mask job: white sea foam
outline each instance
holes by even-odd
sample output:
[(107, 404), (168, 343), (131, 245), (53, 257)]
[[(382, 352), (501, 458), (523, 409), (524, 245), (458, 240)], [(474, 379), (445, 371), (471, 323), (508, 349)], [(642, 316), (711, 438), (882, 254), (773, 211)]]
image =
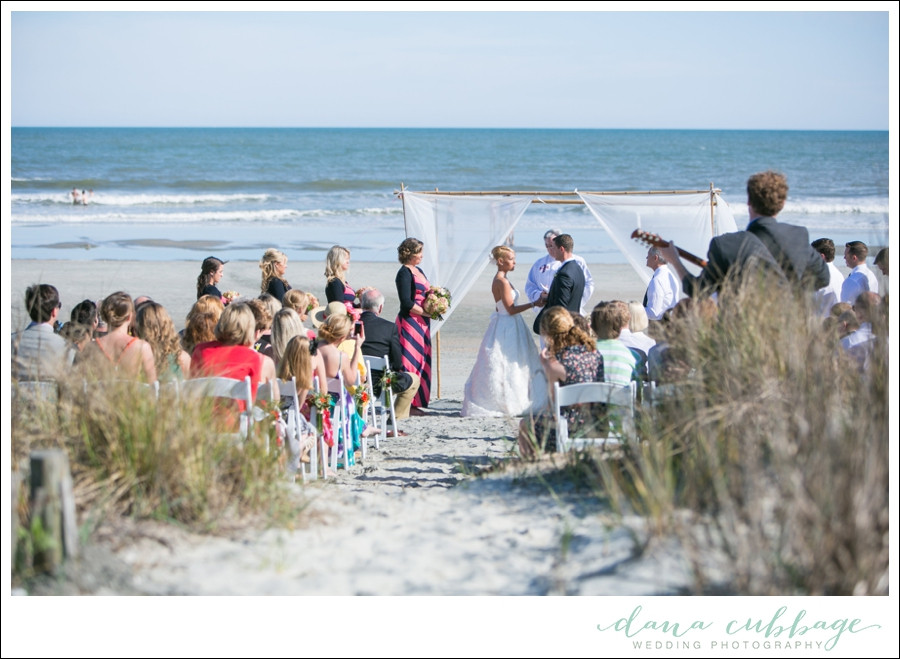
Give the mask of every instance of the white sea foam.
[[(111, 206), (189, 205), (210, 204), (232, 204), (246, 202), (264, 202), (272, 200), (272, 196), (264, 193), (256, 194), (247, 193), (231, 194), (187, 194), (183, 195), (163, 194), (123, 194), (94, 192), (90, 199), (90, 204)], [(18, 193), (11, 196), (13, 203), (30, 204), (40, 204), (57, 203), (69, 205), (73, 205), (70, 193), (48, 192), (38, 192), (36, 193)]]
[(377, 217), (392, 218), (402, 214), (402, 209), (379, 208), (338, 210), (332, 209), (315, 209), (307, 210), (285, 209), (266, 209), (225, 211), (213, 210), (207, 211), (159, 213), (153, 212), (138, 213), (128, 212), (101, 212), (90, 206), (73, 208), (71, 212), (35, 213), (13, 213), (11, 223), (21, 225), (48, 224), (119, 224), (126, 225), (149, 224), (206, 224), (239, 222), (243, 223), (276, 224), (300, 220), (308, 221), (322, 219), (370, 217), (375, 222)]

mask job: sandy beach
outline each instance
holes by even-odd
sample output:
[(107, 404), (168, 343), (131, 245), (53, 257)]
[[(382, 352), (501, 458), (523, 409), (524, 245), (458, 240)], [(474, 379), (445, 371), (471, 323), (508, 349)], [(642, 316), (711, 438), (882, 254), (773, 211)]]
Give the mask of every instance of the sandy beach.
[[(126, 539), (100, 533), (107, 560), (125, 570), (106, 582), (93, 576), (58, 588), (68, 593), (193, 595), (646, 595), (684, 593), (690, 576), (678, 552), (652, 545), (635, 561), (635, 537), (642, 537), (640, 519), (618, 526), (591, 492), (579, 491), (550, 473), (553, 466), (548, 462), (528, 469), (490, 468), (512, 457), (517, 420), (460, 418), (463, 387), (494, 304), (489, 291), (493, 268), (488, 267), (466, 299), (455, 301), (455, 312), (441, 331), (441, 394), (432, 403), (428, 416), (401, 422), (407, 437), (386, 440), (379, 450), (371, 449), (367, 460), (329, 482), (318, 481), (301, 489), (309, 504), (296, 529), (251, 529), (222, 536), (199, 535), (161, 523), (141, 522)], [(50, 282), (59, 288), (66, 318), (72, 305), (85, 298), (98, 299), (116, 290), (149, 295), (169, 308), (178, 327), (193, 302), (198, 264), (191, 262), (12, 262), (12, 326), (23, 322), (21, 291), (32, 282)], [(644, 285), (628, 266), (591, 265), (596, 287), (592, 302), (610, 298), (641, 299)], [(397, 309), (393, 263), (352, 263), (349, 279), (354, 286), (375, 285), (386, 293), (386, 309)], [(222, 287), (250, 295), (258, 292), (259, 272), (255, 262), (228, 262)], [(290, 262), (287, 275), (293, 286), (320, 292), (324, 281), (320, 263)], [(516, 285), (524, 288), (525, 268), (510, 275)]]

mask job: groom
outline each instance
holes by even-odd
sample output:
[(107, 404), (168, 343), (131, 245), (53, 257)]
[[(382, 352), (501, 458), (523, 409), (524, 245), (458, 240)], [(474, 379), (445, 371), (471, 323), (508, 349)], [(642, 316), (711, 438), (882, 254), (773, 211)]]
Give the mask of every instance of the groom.
[(551, 253), (562, 264), (557, 271), (547, 293), (542, 293), (540, 298), (544, 300), (544, 305), (534, 322), (533, 330), (536, 334), (540, 334), (540, 325), (542, 317), (548, 308), (555, 306), (565, 306), (571, 313), (579, 314), (585, 283), (584, 271), (573, 257), (574, 247), (574, 242), (570, 234), (562, 234), (553, 238), (553, 247)]

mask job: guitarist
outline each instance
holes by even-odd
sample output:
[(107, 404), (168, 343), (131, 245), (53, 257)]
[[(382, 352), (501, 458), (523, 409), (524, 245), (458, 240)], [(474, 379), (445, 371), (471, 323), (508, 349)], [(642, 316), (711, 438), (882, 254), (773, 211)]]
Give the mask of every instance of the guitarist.
[(807, 228), (778, 222), (775, 218), (785, 205), (788, 189), (787, 181), (783, 174), (770, 170), (752, 175), (747, 182), (748, 207), (750, 222), (746, 229), (760, 239), (781, 267), (788, 279), (794, 286), (806, 291), (813, 292), (828, 285), (830, 280), (830, 274), (827, 266), (816, 250), (811, 247)]

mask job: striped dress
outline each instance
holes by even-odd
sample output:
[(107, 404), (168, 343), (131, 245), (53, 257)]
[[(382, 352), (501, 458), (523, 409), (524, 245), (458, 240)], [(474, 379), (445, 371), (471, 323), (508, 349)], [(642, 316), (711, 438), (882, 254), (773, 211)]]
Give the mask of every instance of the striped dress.
[(415, 303), (421, 307), (430, 285), (423, 272), (417, 267), (413, 270), (403, 265), (398, 273), (396, 279), (397, 289), (401, 307), (396, 323), (398, 329), (402, 354), (401, 358), (404, 371), (418, 374), (421, 381), (419, 389), (412, 401), (412, 406), (426, 408), (430, 398), (431, 364), (432, 353), (429, 318), (410, 314), (409, 311)]

